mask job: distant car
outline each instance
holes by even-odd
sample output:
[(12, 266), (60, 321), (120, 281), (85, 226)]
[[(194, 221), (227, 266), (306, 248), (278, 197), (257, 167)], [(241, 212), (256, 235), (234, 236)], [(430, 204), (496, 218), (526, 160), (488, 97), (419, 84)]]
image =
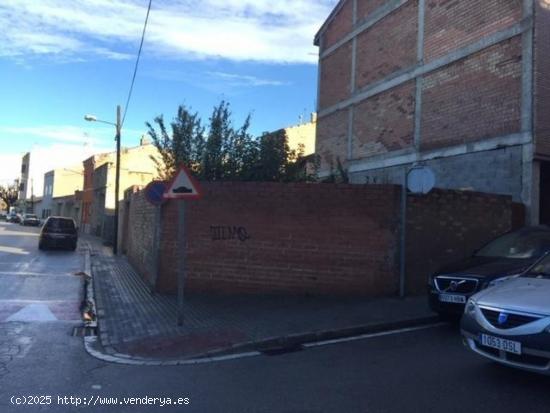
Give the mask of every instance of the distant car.
[(550, 375), (550, 256), (548, 254), (518, 278), (510, 280), (476, 294), (469, 299), (461, 323), (461, 332), (467, 348), (487, 358), (509, 366)]
[(8, 214), (6, 221), (10, 223), (20, 223), (21, 219), (20, 215), (18, 214), (14, 214), (14, 213), (12, 214)]
[(470, 296), (490, 286), (496, 285), (510, 278), (518, 277), (546, 253), (550, 250), (550, 226), (534, 226), (507, 233), (490, 242), (480, 249), (470, 258), (462, 262), (445, 267), (429, 277), (428, 285), (429, 297), (429, 304), (432, 310), (444, 318), (454, 318), (458, 319), (463, 312), (466, 302)]
[(21, 219), (21, 220), (20, 224), (24, 226), (38, 226), (40, 225), (40, 221), (38, 217), (34, 214), (24, 214)]
[(75, 222), (72, 218), (60, 217), (56, 217), (52, 216), (52, 217), (47, 218), (41, 230), (39, 238), (39, 243), (38, 247), (42, 250), (48, 248), (67, 248), (74, 251), (77, 247), (78, 236)]
[(0, 213), (0, 220), (4, 221), (7, 220), (7, 214), (3, 213)]

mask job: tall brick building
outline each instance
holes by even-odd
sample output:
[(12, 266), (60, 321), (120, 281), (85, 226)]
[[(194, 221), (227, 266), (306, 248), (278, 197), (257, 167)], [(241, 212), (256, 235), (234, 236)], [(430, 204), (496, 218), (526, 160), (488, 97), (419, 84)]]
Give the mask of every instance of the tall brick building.
[(445, 188), (463, 188), (510, 195), (527, 206), (528, 219), (532, 222), (550, 222), (550, 0), (341, 0), (314, 39), (320, 49), (319, 68), (318, 117), (316, 151), (321, 157), (321, 174), (329, 174), (331, 164), (335, 166), (338, 158), (345, 166), (353, 183), (400, 183), (406, 169), (416, 163), (430, 166), (436, 174), (437, 186)]

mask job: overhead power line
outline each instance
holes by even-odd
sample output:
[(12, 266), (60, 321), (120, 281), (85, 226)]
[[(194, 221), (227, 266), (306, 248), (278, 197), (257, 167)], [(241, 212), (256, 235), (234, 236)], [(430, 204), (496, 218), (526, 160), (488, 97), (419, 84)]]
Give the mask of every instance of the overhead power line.
[(131, 83), (127, 98), (125, 107), (124, 108), (124, 112), (121, 124), (121, 128), (123, 126), (127, 113), (131, 98), (139, 65), (142, 50), (150, 12), (151, 8), (152, 0), (149, 0), (147, 11), (142, 33), (141, 40), (137, 56), (133, 74)]

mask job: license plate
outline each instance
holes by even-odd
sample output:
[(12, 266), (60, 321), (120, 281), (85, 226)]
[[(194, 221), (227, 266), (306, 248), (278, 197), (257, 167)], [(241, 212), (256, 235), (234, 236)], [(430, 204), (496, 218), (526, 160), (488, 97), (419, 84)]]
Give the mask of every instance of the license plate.
[(481, 334), (481, 341), (482, 345), (500, 350), (507, 352), (516, 354), (521, 355), (521, 348), (522, 346), (520, 342), (504, 339), (488, 335)]
[(450, 294), (440, 294), (439, 297), (439, 301), (441, 302), (452, 303), (465, 304), (466, 302), (466, 297), (462, 295)]

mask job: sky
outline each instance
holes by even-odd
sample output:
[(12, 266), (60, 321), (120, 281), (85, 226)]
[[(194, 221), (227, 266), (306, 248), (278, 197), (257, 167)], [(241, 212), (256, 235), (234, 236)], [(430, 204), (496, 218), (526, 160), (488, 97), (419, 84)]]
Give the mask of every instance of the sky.
[(75, 164), (75, 153), (108, 151), (114, 148), (114, 126), (84, 121), (84, 114), (92, 114), (105, 121), (115, 122), (116, 106), (121, 104), (126, 113), (122, 136), (122, 146), (136, 146), (146, 130), (145, 123), (162, 114), (168, 122), (174, 117), (180, 104), (184, 104), (207, 120), (214, 106), (222, 100), (229, 102), (238, 127), (248, 114), (252, 115), (251, 132), (256, 135), (299, 123), (301, 118), (307, 120), (316, 107), (318, 49), (313, 44), (313, 38), (338, 1), (331, 0), (153, 0), (140, 63), (130, 104), (125, 107), (149, 0), (0, 0), (0, 184), (18, 177), (21, 157), (25, 152), (37, 150), (66, 155), (66, 163)]

